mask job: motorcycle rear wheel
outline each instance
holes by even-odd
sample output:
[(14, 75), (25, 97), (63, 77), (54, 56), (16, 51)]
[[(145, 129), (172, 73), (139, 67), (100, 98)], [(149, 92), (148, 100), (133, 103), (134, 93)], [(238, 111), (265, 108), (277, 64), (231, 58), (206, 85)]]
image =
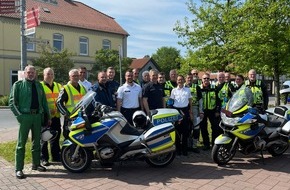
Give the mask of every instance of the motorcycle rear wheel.
[(73, 173), (80, 173), (84, 171), (91, 165), (92, 159), (92, 152), (88, 150), (81, 147), (80, 146), (77, 156), (73, 160), (72, 156), (74, 153), (75, 148), (71, 147), (74, 145), (70, 145), (72, 146), (63, 147), (61, 151), (61, 161), (64, 167), (69, 171)]
[(155, 157), (149, 157), (145, 159), (146, 163), (153, 167), (157, 167), (158, 168), (164, 167), (168, 165), (174, 160), (175, 156), (175, 152), (171, 152), (167, 153), (161, 154)]
[(232, 146), (231, 144), (215, 144), (212, 149), (212, 157), (213, 161), (219, 165), (224, 165), (228, 163), (234, 156), (236, 152), (236, 148), (234, 148), (234, 150), (232, 152), (230, 151)]
[(287, 152), (287, 150), (289, 146), (288, 142), (286, 145), (279, 144), (275, 144), (271, 145), (268, 149), (268, 152), (274, 157), (282, 155), (286, 150)]

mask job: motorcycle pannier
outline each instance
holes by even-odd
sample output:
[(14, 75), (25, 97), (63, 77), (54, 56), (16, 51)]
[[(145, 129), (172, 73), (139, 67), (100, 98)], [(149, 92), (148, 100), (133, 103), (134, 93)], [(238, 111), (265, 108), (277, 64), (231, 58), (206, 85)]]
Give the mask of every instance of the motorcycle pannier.
[(144, 139), (147, 145), (151, 150), (152, 152), (156, 152), (169, 148), (173, 146), (175, 142), (175, 130), (174, 126), (170, 123), (166, 123), (158, 126), (154, 127), (147, 131), (144, 135)]

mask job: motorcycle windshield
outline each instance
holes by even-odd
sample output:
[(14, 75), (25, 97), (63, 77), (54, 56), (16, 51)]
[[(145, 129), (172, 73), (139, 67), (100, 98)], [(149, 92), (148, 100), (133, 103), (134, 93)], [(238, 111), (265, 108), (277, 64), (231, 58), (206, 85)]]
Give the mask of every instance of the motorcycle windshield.
[(86, 108), (93, 100), (94, 102), (94, 98), (96, 94), (96, 92), (95, 92), (91, 90), (92, 91), (88, 91), (85, 96), (82, 97), (82, 98), (76, 105), (71, 113), (71, 117), (72, 116), (77, 112), (78, 112), (80, 108)]
[(251, 89), (247, 87), (244, 85), (236, 92), (234, 94), (231, 99), (230, 99), (228, 103), (227, 110), (231, 112), (232, 113), (236, 111), (237, 111), (245, 106), (245, 105), (252, 106), (253, 102), (253, 95)]

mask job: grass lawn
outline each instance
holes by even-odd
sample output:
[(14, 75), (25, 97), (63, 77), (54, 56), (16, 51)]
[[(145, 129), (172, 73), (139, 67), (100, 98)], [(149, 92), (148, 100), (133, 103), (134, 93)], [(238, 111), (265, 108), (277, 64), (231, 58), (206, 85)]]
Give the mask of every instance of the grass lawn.
[[(14, 164), (15, 158), (15, 153), (16, 145), (17, 141), (13, 141), (5, 143), (0, 143), (0, 156), (2, 157), (9, 162), (13, 164)], [(31, 140), (29, 139), (26, 144), (25, 160), (25, 164), (27, 164), (32, 162), (31, 147)]]
[[(13, 164), (14, 164), (15, 160), (15, 150), (17, 141), (10, 141), (12, 142), (0, 143), (0, 156), (9, 162)], [(31, 148), (32, 143), (30, 138), (28, 138), (26, 145), (25, 160), (25, 164), (29, 164), (32, 163), (32, 159)], [(208, 128), (210, 139), (211, 141), (211, 129), (209, 121), (208, 123)], [(198, 146), (204, 146), (200, 143), (202, 143), (202, 137), (200, 133), (199, 143)], [(62, 135), (61, 136), (60, 140), (60, 144), (61, 146), (64, 139)], [(50, 159), (51, 157), (50, 153), (49, 151)], [(50, 151), (50, 146), (49, 148)], [(51, 145), (47, 145), (49, 146)]]
[[(15, 153), (16, 145), (17, 141), (10, 141), (12, 142), (0, 143), (0, 156), (10, 163), (14, 164), (15, 160)], [(32, 163), (32, 155), (31, 151), (32, 143), (30, 138), (29, 137), (26, 144), (25, 155), (25, 160), (24, 164), (28, 164)], [(63, 139), (62, 134), (60, 140), (60, 145), (62, 145)], [(48, 145), (49, 147), (48, 147), (50, 151), (50, 146), (51, 145)], [(50, 159), (51, 157), (50, 153), (49, 151)]]

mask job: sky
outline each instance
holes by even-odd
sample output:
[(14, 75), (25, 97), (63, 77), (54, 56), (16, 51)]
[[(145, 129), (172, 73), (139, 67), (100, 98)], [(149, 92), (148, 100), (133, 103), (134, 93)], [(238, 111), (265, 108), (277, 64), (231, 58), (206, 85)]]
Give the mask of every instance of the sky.
[(89, 6), (114, 18), (119, 25), (128, 32), (130, 36), (127, 39), (127, 57), (142, 58), (146, 55), (150, 56), (157, 51), (157, 49), (164, 46), (169, 47), (174, 47), (180, 51), (183, 56), (186, 50), (182, 46), (178, 45), (178, 41), (182, 41), (173, 30), (174, 27), (177, 20), (180, 20), (183, 24), (184, 17), (189, 17), (190, 14), (185, 3), (189, 0), (77, 0)]

